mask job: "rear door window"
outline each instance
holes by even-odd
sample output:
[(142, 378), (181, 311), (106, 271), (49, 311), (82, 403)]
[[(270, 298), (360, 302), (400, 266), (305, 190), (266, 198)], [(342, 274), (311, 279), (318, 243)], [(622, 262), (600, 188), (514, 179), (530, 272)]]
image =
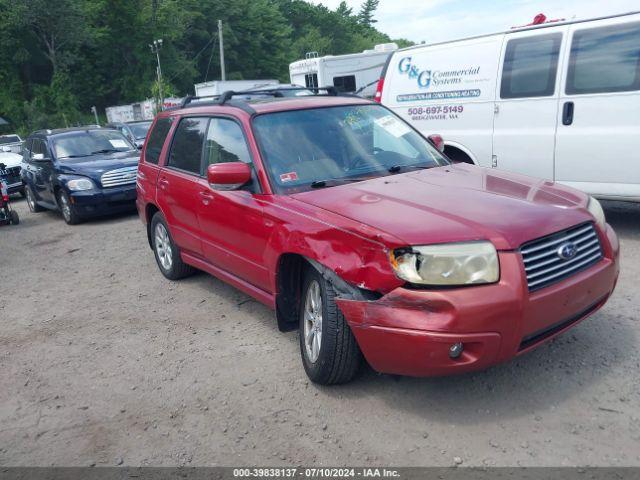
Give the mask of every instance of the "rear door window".
[(205, 157), (204, 168), (212, 164), (231, 162), (238, 162), (251, 163), (251, 159), (244, 135), (242, 129), (239, 124), (230, 119), (220, 118), (211, 118), (205, 143), (204, 153)]
[(316, 88), (319, 86), (318, 83), (318, 77), (317, 73), (312, 73), (314, 74), (306, 74), (305, 77), (305, 86), (308, 88)]
[(505, 53), (500, 94), (502, 99), (550, 96), (554, 94), (560, 45), (562, 37), (561, 33), (538, 35), (530, 37), (513, 39), (508, 41)]
[(581, 30), (576, 31), (573, 36), (567, 77), (566, 94), (607, 93), (640, 90), (640, 22), (627, 25), (619, 25)]
[(158, 163), (163, 146), (172, 124), (172, 118), (160, 118), (156, 123), (151, 133), (148, 141), (146, 145), (145, 157), (145, 161), (149, 163), (158, 164)]
[(181, 120), (176, 130), (173, 140), (167, 166), (187, 172), (200, 175), (201, 162), (204, 140), (207, 132), (208, 118), (192, 118), (188, 117)]

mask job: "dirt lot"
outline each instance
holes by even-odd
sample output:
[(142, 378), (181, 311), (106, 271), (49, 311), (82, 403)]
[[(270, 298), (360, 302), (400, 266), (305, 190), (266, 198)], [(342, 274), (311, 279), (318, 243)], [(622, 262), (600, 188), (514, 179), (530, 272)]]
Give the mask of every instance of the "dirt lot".
[(0, 227), (0, 465), (337, 465), (453, 465), (454, 459), (466, 465), (640, 465), (640, 355), (637, 348), (640, 332), (640, 205), (605, 204), (609, 220), (620, 235), (623, 251), (622, 275), (616, 292), (604, 309), (567, 334), (524, 357), (481, 373), (438, 379), (416, 379), (379, 375), (368, 368), (350, 385), (320, 389), (307, 381), (299, 359), (297, 332), (279, 334), (273, 312), (212, 277), (202, 274), (174, 284), (161, 277), (137, 216), (131, 214), (69, 227), (54, 213), (30, 214), (22, 200), (15, 202), (23, 221), (18, 227)]

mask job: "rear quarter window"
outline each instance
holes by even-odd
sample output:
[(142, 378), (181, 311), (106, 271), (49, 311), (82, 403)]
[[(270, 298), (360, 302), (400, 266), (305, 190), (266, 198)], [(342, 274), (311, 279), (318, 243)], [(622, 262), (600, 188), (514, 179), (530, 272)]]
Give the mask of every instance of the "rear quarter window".
[(147, 142), (144, 159), (146, 163), (158, 164), (158, 163), (163, 146), (172, 124), (172, 118), (159, 118), (155, 124)]

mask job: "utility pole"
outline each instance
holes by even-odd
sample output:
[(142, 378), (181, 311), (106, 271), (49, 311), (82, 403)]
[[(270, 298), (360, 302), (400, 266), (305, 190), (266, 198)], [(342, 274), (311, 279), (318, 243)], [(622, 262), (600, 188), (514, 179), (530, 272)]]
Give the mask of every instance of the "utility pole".
[(157, 62), (157, 77), (159, 92), (159, 103), (158, 110), (161, 111), (164, 103), (164, 100), (162, 88), (162, 78), (161, 65), (160, 61), (159, 52), (161, 48), (163, 43), (162, 39), (153, 40), (153, 44), (150, 44), (149, 46), (152, 52), (156, 54)]
[(100, 125), (96, 106), (92, 106), (91, 109), (91, 110), (95, 117), (96, 125)]
[(221, 80), (224, 81), (226, 80), (226, 76), (224, 56), (223, 36), (222, 27), (222, 21), (218, 19), (219, 42), (220, 57), (221, 73)]

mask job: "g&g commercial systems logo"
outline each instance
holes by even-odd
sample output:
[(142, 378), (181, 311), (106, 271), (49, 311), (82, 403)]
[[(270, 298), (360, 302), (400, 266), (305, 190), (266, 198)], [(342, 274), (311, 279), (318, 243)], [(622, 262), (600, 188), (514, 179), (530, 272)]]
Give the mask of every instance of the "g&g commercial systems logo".
[(406, 74), (412, 79), (416, 79), (419, 87), (427, 89), (431, 83), (431, 70), (424, 70), (420, 71), (417, 66), (412, 64), (412, 57), (405, 57), (400, 60), (398, 65), (398, 69), (401, 74)]

